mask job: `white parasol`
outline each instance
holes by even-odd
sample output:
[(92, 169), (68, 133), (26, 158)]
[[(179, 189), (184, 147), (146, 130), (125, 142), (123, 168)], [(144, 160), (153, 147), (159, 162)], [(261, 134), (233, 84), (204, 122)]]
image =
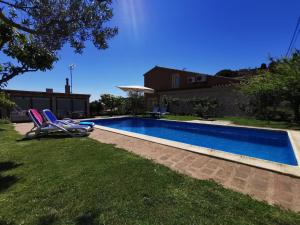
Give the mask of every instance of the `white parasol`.
[(154, 89), (148, 88), (149, 87), (139, 86), (116, 86), (120, 89), (126, 92), (133, 92), (148, 93), (154, 93)]

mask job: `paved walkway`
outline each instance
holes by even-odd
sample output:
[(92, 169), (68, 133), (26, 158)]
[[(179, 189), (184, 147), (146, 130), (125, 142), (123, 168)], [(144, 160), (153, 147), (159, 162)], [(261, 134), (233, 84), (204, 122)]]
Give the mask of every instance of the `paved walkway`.
[[(256, 199), (266, 201), (271, 204), (276, 204), (288, 209), (295, 211), (300, 212), (300, 179), (261, 169), (241, 164), (194, 153), (171, 147), (118, 134), (98, 129), (96, 129), (91, 133), (90, 137), (103, 143), (115, 144), (118, 147), (134, 153), (146, 158), (151, 159), (172, 169), (190, 176), (197, 179), (211, 179), (230, 189), (249, 195)], [(16, 124), (16, 130), (23, 134), (31, 128), (31, 124)]]

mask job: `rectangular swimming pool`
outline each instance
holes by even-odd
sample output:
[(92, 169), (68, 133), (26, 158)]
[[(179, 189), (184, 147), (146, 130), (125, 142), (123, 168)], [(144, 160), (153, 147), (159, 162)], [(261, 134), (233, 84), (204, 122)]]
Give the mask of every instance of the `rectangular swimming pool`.
[(183, 143), (206, 148), (213, 149), (229, 153), (241, 155), (275, 162), (294, 166), (298, 165), (296, 157), (287, 132), (283, 131), (259, 129), (214, 125), (209, 125), (196, 123), (172, 121), (149, 119), (126, 117), (120, 118), (105, 119), (91, 120), (98, 125), (121, 130), (155, 137)]

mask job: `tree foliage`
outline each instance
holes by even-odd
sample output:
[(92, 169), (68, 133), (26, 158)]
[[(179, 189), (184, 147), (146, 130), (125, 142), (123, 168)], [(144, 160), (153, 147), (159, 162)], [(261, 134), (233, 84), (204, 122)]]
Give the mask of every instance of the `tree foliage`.
[(244, 83), (241, 87), (243, 93), (250, 97), (249, 102), (252, 108), (251, 113), (255, 115), (264, 119), (271, 119), (272, 114), (271, 112), (276, 110), (279, 104), (282, 99), (281, 96), (280, 91), (277, 84), (276, 85), (277, 80), (273, 80), (272, 77), (273, 75), (269, 72), (265, 73), (267, 74), (257, 76), (252, 78), (246, 83)]
[(285, 100), (289, 101), (291, 104), (292, 109), (294, 112), (295, 120), (299, 121), (300, 119), (299, 111), (300, 101), (300, 51), (296, 51), (291, 58), (285, 58), (278, 60), (276, 64), (277, 64), (272, 78), (273, 82), (274, 83), (276, 88), (280, 90), (280, 92)]
[(20, 0), (12, 1), (0, 0), (0, 19), (6, 24), (20, 31), (33, 35), (34, 42), (52, 51), (59, 50), (65, 43), (69, 42), (72, 47), (79, 53), (85, 46), (85, 41), (92, 41), (97, 48), (104, 49), (108, 47), (107, 40), (114, 36), (118, 30), (114, 26), (113, 28), (105, 26), (106, 22), (110, 21), (113, 15), (111, 6), (112, 0), (106, 0), (45, 0), (41, 1), (33, 0)]
[(144, 113), (145, 109), (145, 99), (143, 94), (138, 92), (129, 92), (128, 94), (127, 103), (127, 107), (128, 111), (130, 111), (133, 115), (140, 114)]
[(9, 98), (4, 92), (0, 92), (0, 107), (7, 108), (13, 108), (15, 105), (15, 103), (9, 99)]
[(217, 76), (231, 78), (236, 78), (242, 80), (248, 79), (250, 77), (256, 76), (264, 73), (267, 71), (268, 67), (265, 63), (262, 63), (260, 67), (250, 68), (235, 70), (225, 69), (221, 70), (215, 74)]
[(100, 96), (100, 100), (104, 105), (107, 110), (109, 110), (109, 114), (112, 115), (116, 114), (115, 113), (122, 104), (123, 99), (124, 98), (120, 96), (116, 96), (109, 94), (104, 94)]
[(271, 111), (275, 111), (278, 106), (282, 101), (286, 101), (290, 103), (291, 108), (294, 113), (294, 119), (299, 121), (300, 117), (299, 115), (300, 97), (300, 54), (298, 51), (290, 58), (282, 58), (277, 60), (271, 59), (272, 60), (270, 64), (269, 69), (265, 74), (258, 76), (252, 78), (242, 85), (241, 89), (243, 93), (249, 96), (252, 102), (256, 109), (256, 113), (262, 115), (266, 119), (270, 119), (267, 117), (271, 114), (270, 109), (273, 109)]
[(0, 51), (1, 51), (10, 58), (14, 59), (15, 63), (9, 62), (0, 64), (0, 88), (6, 86), (7, 82), (11, 79), (18, 75), (28, 72), (33, 72), (39, 70), (44, 71), (48, 69), (52, 69), (52, 65), (57, 59), (55, 54), (44, 47), (39, 46), (32, 40), (31, 36), (27, 36), (19, 32), (0, 21)]
[(233, 78), (238, 76), (238, 72), (236, 71), (235, 71), (228, 69), (224, 69), (220, 71), (215, 74), (216, 76), (225, 77)]
[(205, 97), (207, 98), (201, 98), (197, 99), (197, 102), (194, 107), (194, 112), (195, 110), (196, 115), (202, 118), (214, 117), (216, 115), (216, 111), (215, 111), (218, 106), (218, 102), (216, 99), (212, 99)]
[(176, 98), (168, 97), (164, 99), (168, 102), (167, 103), (168, 108), (168, 112), (181, 115), (196, 115), (202, 118), (209, 118), (216, 117), (218, 113), (218, 110), (219, 104), (216, 98), (203, 97), (185, 98)]
[(113, 15), (111, 4), (112, 0), (45, 0), (41, 1), (31, 0), (18, 0), (14, 1), (4, 0), (0, 0), (0, 51), (17, 62), (17, 65), (10, 62), (4, 63), (3, 61), (0, 66), (0, 88), (6, 85), (9, 80), (18, 75), (25, 73), (39, 70), (44, 71), (52, 68), (54, 62), (58, 59), (56, 55), (58, 51), (67, 43), (74, 49), (76, 53), (81, 53), (85, 46), (86, 41), (90, 41), (99, 49), (106, 49), (108, 46), (108, 40), (112, 38), (117, 32), (117, 28), (107, 26), (106, 23), (110, 21)]
[(144, 113), (145, 109), (145, 104), (144, 95), (139, 93), (133, 92), (128, 92), (128, 97), (124, 98), (126, 97), (117, 96), (109, 94), (103, 94), (100, 96), (100, 100), (96, 102), (102, 104), (109, 115), (122, 115), (131, 113), (135, 115)]
[(92, 101), (90, 104), (90, 112), (92, 116), (99, 115), (100, 115), (103, 110), (103, 105), (101, 101), (99, 100), (94, 100), (96, 101)]

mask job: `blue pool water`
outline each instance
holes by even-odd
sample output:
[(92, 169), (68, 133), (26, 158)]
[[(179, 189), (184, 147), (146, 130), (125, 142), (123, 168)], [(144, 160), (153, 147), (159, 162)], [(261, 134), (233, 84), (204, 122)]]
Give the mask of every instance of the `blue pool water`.
[(158, 120), (153, 119), (131, 118), (114, 118), (112, 119), (105, 119), (93, 120), (96, 124), (113, 128), (170, 140), (198, 146), (205, 147), (231, 153), (262, 159), (290, 165), (298, 165), (287, 132), (283, 131), (274, 131), (259, 129), (243, 128), (226, 126), (210, 125), (182, 122)]

